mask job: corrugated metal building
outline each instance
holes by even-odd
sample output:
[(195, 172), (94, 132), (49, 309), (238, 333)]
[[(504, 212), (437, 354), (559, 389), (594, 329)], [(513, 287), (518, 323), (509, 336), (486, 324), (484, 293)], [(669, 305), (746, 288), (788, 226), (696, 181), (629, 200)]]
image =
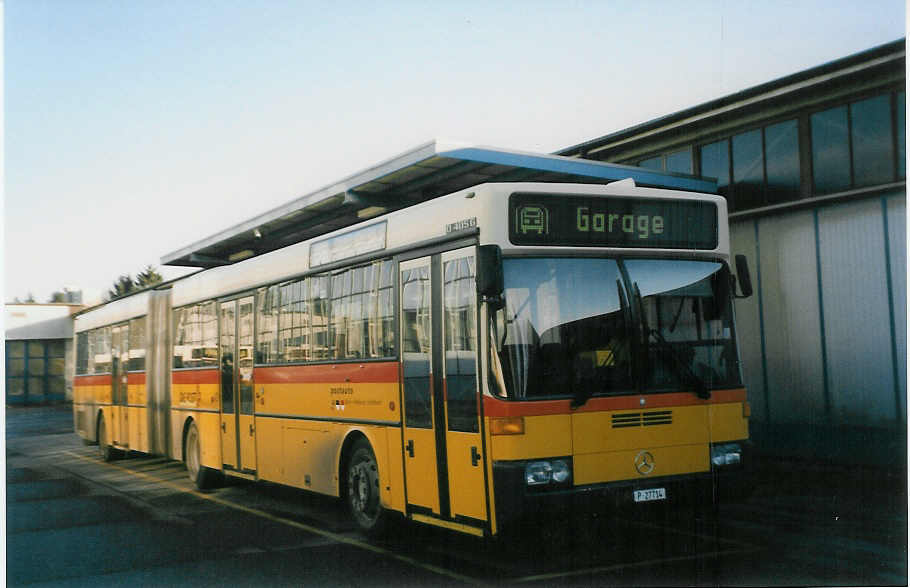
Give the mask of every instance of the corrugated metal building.
[(753, 436), (760, 451), (854, 463), (906, 464), (906, 327), (905, 41), (900, 40), (559, 151), (560, 154), (717, 178), (720, 192), (729, 200), (733, 252), (748, 255), (756, 292), (752, 298), (738, 301), (736, 308), (747, 385), (750, 391)]

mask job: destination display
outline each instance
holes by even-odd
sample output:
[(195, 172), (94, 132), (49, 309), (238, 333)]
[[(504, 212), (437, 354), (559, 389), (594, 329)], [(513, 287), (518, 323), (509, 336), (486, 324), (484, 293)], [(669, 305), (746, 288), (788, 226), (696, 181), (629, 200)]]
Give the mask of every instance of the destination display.
[(712, 250), (718, 245), (718, 207), (712, 202), (687, 200), (647, 199), (620, 197), (576, 196), (514, 193), (509, 199), (509, 238), (514, 245), (581, 246)]

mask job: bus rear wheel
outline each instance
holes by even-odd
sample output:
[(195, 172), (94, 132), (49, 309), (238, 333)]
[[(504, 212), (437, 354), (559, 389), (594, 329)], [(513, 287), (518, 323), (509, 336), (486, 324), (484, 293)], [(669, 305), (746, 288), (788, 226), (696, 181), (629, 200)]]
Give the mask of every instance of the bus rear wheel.
[(354, 445), (347, 463), (345, 478), (346, 502), (348, 509), (353, 520), (361, 531), (369, 535), (378, 535), (385, 529), (387, 514), (380, 501), (380, 491), (377, 460), (369, 444), (365, 439), (360, 439)]
[(199, 433), (195, 422), (191, 422), (187, 430), (185, 441), (185, 463), (190, 480), (194, 482), (198, 489), (202, 490), (210, 488), (216, 484), (218, 477), (218, 472), (207, 467), (201, 465), (201, 443)]
[(123, 453), (108, 443), (105, 420), (103, 413), (98, 418), (97, 433), (98, 444), (99, 450), (99, 454), (102, 460), (108, 462), (112, 461), (121, 455)]

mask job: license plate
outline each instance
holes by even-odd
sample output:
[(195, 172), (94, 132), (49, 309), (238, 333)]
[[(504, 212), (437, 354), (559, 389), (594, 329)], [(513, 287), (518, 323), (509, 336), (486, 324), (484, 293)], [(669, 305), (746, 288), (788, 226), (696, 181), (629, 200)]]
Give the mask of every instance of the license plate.
[(652, 488), (654, 489), (638, 490), (634, 490), (634, 502), (643, 502), (659, 500), (665, 500), (667, 497), (665, 488)]

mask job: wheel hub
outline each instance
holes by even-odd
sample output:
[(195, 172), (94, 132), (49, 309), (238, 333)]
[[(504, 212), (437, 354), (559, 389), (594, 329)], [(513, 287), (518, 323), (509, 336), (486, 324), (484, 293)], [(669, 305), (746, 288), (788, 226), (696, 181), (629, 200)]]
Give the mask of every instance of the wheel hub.
[(369, 489), (368, 474), (363, 464), (360, 464), (352, 468), (349, 483), (351, 490), (352, 504), (359, 512), (365, 512), (369, 501)]

